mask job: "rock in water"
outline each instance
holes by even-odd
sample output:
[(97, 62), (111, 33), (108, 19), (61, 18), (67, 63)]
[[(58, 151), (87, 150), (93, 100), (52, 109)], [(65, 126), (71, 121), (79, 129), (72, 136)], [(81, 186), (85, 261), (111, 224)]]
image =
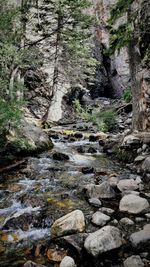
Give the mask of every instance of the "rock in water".
[(125, 212), (131, 213), (132, 214), (136, 214), (141, 213), (145, 211), (146, 211), (149, 206), (149, 204), (147, 200), (138, 196), (133, 194), (130, 194), (125, 196), (121, 199), (119, 207), (120, 211)]
[(96, 257), (101, 254), (105, 252), (107, 252), (120, 247), (122, 244), (122, 240), (119, 229), (113, 226), (105, 226), (99, 230), (95, 232), (90, 234), (86, 239), (84, 245), (84, 246), (88, 253)]
[(53, 159), (56, 160), (60, 161), (69, 160), (69, 156), (65, 154), (57, 152), (53, 154)]
[(80, 210), (76, 210), (62, 217), (55, 221), (53, 225), (52, 226), (51, 231), (52, 237), (58, 237), (71, 234), (83, 232), (85, 228), (85, 220), (83, 212)]
[(61, 261), (60, 266), (61, 267), (76, 267), (76, 265), (73, 258), (69, 257), (70, 256), (65, 256), (63, 260)]
[(110, 199), (115, 197), (115, 192), (111, 186), (110, 186), (108, 182), (104, 182), (100, 184), (101, 185), (90, 184), (85, 187), (85, 189), (87, 197), (91, 198), (95, 198)]
[(136, 255), (134, 255), (132, 256), (127, 258), (124, 262), (124, 267), (144, 267), (144, 264), (141, 259), (140, 256)]

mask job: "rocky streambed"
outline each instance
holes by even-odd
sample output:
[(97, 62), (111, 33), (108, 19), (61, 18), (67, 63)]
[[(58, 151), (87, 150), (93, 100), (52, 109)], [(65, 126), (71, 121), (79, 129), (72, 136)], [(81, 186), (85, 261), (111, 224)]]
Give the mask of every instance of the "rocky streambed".
[(87, 133), (80, 126), (76, 132), (75, 125), (71, 125), (64, 128), (58, 127), (51, 129), (50, 135), (53, 139), (54, 149), (35, 157), (31, 157), (27, 158), (27, 164), (17, 171), (10, 172), (6, 174), (1, 174), (0, 195), (0, 266), (7, 267), (5, 266), (28, 267), (34, 266), (61, 267), (89, 267), (110, 266), (117, 267), (121, 266), (130, 267), (150, 266), (150, 209), (149, 205), (150, 193), (147, 186), (143, 181), (142, 175), (137, 174), (135, 170), (128, 169), (103, 153), (103, 143), (107, 136), (102, 133), (93, 134), (92, 127)]

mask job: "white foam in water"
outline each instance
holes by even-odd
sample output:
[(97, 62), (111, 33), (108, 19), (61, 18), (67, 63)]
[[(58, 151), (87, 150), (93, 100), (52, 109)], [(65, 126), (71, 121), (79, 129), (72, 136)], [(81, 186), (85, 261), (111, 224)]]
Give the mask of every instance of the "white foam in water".
[(21, 203), (20, 202), (16, 202), (14, 201), (12, 205), (13, 206), (7, 207), (9, 208), (0, 209), (0, 215), (10, 214), (10, 213), (14, 212), (19, 209), (21, 208)]
[(95, 158), (91, 156), (92, 157), (88, 157), (83, 155), (77, 154), (75, 154), (71, 156), (70, 160), (79, 164), (80, 165), (85, 164), (89, 164), (90, 161), (94, 161), (95, 159)]
[[(18, 242), (23, 240), (27, 240), (31, 241), (32, 240), (38, 240), (43, 238), (46, 237), (50, 236), (50, 230), (47, 228), (43, 229), (41, 228), (39, 229), (31, 228), (27, 231), (22, 231), (20, 228), (18, 231), (11, 233), (8, 234), (7, 241), (12, 243), (13, 242)], [(14, 236), (15, 234), (15, 238), (14, 240)]]
[(42, 229), (33, 229), (35, 228), (31, 229), (28, 231), (24, 231), (20, 230), (16, 232), (17, 236), (19, 241), (24, 239), (28, 239), (29, 238), (33, 240), (37, 240), (46, 237), (44, 236), (49, 236), (50, 234), (50, 230), (48, 228)]
[[(5, 220), (1, 226), (2, 228), (7, 222), (8, 221), (13, 218), (17, 218), (22, 215), (26, 213), (31, 214), (32, 212), (39, 211), (40, 209), (40, 207), (36, 207), (34, 208), (31, 206), (24, 208), (23, 209), (20, 203), (18, 206), (14, 206), (16, 205), (9, 207), (11, 208), (7, 208), (9, 209), (9, 214), (10, 214)], [(1, 213), (3, 214), (7, 214), (8, 212), (8, 211), (7, 209), (7, 213)]]

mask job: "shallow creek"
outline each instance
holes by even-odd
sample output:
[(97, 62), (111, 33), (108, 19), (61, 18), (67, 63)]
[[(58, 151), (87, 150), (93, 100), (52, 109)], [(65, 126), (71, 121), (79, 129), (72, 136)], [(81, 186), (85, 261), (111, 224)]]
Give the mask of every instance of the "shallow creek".
[[(52, 266), (44, 252), (38, 253), (38, 245), (41, 244), (46, 247), (51, 238), (51, 226), (54, 220), (71, 211), (77, 209), (81, 209), (87, 220), (93, 213), (94, 209), (87, 202), (82, 191), (83, 187), (88, 184), (95, 182), (97, 174), (101, 173), (101, 179), (104, 181), (115, 174), (127, 177), (129, 175), (129, 171), (121, 169), (118, 163), (114, 162), (99, 151), (100, 148), (98, 142), (89, 142), (88, 138), (79, 139), (73, 142), (68, 140), (63, 135), (59, 139), (53, 140), (54, 144), (53, 150), (42, 154), (36, 157), (30, 157), (26, 160), (28, 165), (17, 171), (14, 171), (8, 174), (1, 175), (0, 194), (0, 266), (23, 266), (24, 262), (30, 259), (48, 266)], [(54, 160), (52, 156), (54, 152), (60, 152), (69, 155), (69, 160), (63, 161)], [(93, 154), (87, 153), (78, 153), (80, 147), (88, 148), (93, 146), (97, 148), (97, 152)], [(83, 174), (82, 167), (94, 167), (95, 173)], [(90, 233), (90, 226), (85, 230)], [(109, 206), (113, 204), (111, 202)]]

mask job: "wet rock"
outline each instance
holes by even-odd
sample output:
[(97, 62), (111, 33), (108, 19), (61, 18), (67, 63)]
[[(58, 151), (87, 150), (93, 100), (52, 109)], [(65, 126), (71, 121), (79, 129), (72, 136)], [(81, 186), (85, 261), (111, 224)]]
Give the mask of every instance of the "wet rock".
[(142, 169), (145, 171), (150, 172), (150, 156), (148, 157), (144, 160), (144, 161), (142, 165)]
[(84, 246), (88, 253), (93, 255), (95, 257), (105, 252), (107, 252), (120, 247), (122, 244), (122, 240), (119, 229), (113, 226), (104, 226), (104, 227), (97, 231), (93, 233), (92, 233), (87, 237), (85, 241)]
[(39, 196), (41, 197), (31, 194), (26, 194), (20, 197), (20, 199), (21, 203), (26, 207), (30, 206), (35, 207), (41, 207), (45, 206), (45, 201), (43, 196)]
[(88, 149), (88, 153), (95, 154), (93, 153), (97, 153), (97, 150), (93, 147), (91, 147)]
[(132, 256), (127, 258), (124, 262), (124, 267), (144, 267), (144, 264), (141, 259), (140, 256), (136, 255), (134, 255)]
[(69, 160), (69, 156), (65, 154), (57, 152), (53, 154), (53, 159), (55, 160), (62, 161)]
[(83, 212), (80, 210), (76, 210), (62, 217), (55, 221), (51, 228), (51, 231), (52, 237), (58, 237), (70, 234), (83, 232), (85, 228), (85, 221)]
[(105, 145), (105, 141), (103, 140), (99, 140), (99, 144), (100, 146), (104, 146)]
[(135, 190), (139, 188), (137, 187), (139, 187), (137, 182), (133, 179), (123, 179), (122, 181), (121, 179), (117, 185), (118, 188), (121, 192), (125, 190)]
[(83, 138), (83, 134), (79, 132), (75, 132), (77, 133), (74, 133), (74, 137), (78, 139), (79, 139)]
[(74, 259), (68, 256), (65, 256), (63, 260), (61, 261), (60, 266), (61, 267), (76, 267), (76, 265)]
[(81, 146), (77, 148), (78, 153), (82, 153), (81, 154), (85, 153), (85, 148), (82, 146)]
[(93, 171), (95, 171), (93, 167), (83, 167), (82, 169), (82, 173), (86, 174), (93, 173), (95, 172)]
[(90, 206), (91, 205), (95, 207), (101, 207), (102, 206), (102, 202), (97, 198), (93, 198), (89, 199)]
[(150, 240), (150, 224), (148, 224), (144, 226), (144, 229), (134, 233), (130, 236), (130, 240), (132, 244), (133, 247), (145, 246), (146, 244), (149, 248)]
[(85, 190), (86, 194), (88, 198), (95, 198), (110, 199), (115, 197), (115, 192), (111, 186), (110, 186), (108, 182), (103, 182), (103, 183), (99, 185), (91, 184), (87, 185), (84, 190)]
[(89, 138), (90, 143), (91, 142), (95, 142), (98, 141), (98, 137), (95, 135), (90, 135)]
[(149, 206), (149, 204), (147, 200), (138, 196), (131, 194), (125, 196), (121, 199), (119, 207), (120, 211), (125, 212), (131, 213), (132, 214), (136, 214), (141, 213), (147, 210)]
[(67, 246), (72, 247), (78, 252), (76, 253), (81, 254), (81, 250), (82, 251), (85, 240), (87, 238), (88, 234), (86, 233), (77, 233), (79, 234), (75, 234), (67, 236), (66, 236), (59, 238), (59, 241), (62, 241), (63, 245), (64, 243), (68, 245), (66, 246), (69, 247)]
[(93, 223), (98, 226), (102, 226), (101, 227), (105, 225), (106, 225), (106, 224), (110, 219), (110, 217), (106, 215), (99, 211), (98, 211), (94, 213), (92, 217), (92, 223)]
[(28, 261), (22, 266), (25, 267), (47, 267), (44, 265), (38, 264), (34, 262), (30, 261)]
[(126, 225), (134, 225), (134, 222), (130, 219), (126, 217), (125, 217), (121, 219), (120, 222), (121, 224)]

